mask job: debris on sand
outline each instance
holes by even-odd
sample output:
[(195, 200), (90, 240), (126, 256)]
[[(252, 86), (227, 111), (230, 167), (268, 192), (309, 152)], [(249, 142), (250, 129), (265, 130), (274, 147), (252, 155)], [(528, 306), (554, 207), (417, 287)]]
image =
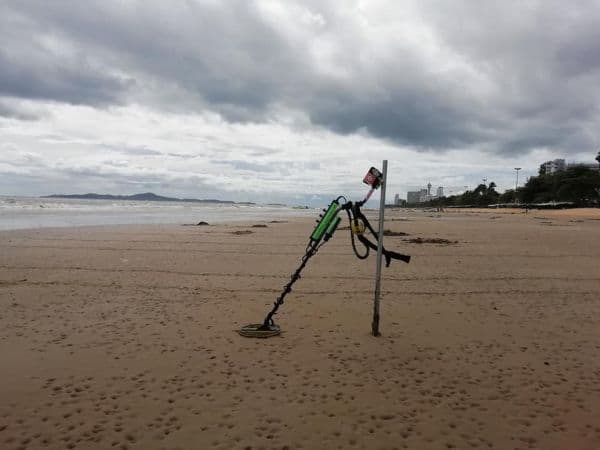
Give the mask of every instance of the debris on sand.
[(421, 244), (429, 243), (432, 244), (438, 244), (447, 245), (458, 244), (458, 241), (453, 241), (441, 238), (424, 238), (419, 237), (415, 238), (407, 239), (406, 241), (410, 243)]
[(201, 221), (196, 224), (197, 223), (187, 223), (181, 225), (183, 226), (207, 226), (210, 224), (204, 221)]
[(244, 235), (251, 234), (254, 232), (250, 230), (238, 230), (236, 231), (230, 232), (230, 234), (239, 235)]
[(399, 232), (386, 229), (383, 233), (385, 237), (386, 236), (407, 236), (410, 234), (403, 232)]
[(252, 225), (252, 228), (267, 228), (267, 225), (265, 224), (256, 224)]

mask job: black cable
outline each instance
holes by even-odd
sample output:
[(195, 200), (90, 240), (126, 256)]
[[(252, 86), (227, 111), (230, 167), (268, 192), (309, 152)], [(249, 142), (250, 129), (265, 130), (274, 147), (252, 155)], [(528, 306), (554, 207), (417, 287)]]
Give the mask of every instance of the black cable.
[(355, 234), (352, 229), (352, 221), (357, 219), (353, 219), (353, 218), (350, 211), (351, 208), (346, 209), (350, 224), (350, 228), (351, 244), (354, 252), (357, 257), (362, 260), (368, 258), (369, 254), (369, 247), (365, 246), (366, 251), (364, 255), (361, 255), (358, 251), (356, 247), (355, 238), (354, 234)]
[[(375, 231), (366, 217), (360, 210), (360, 202), (358, 202), (353, 205), (350, 205), (348, 210), (346, 209), (349, 216), (351, 218), (349, 210), (351, 208), (353, 217), (349, 220), (361, 220), (365, 226), (372, 234), (376, 241), (379, 241), (379, 233)], [(369, 254), (369, 249), (377, 250), (377, 246), (362, 235), (357, 236), (358, 240), (365, 246), (366, 252), (364, 256), (359, 254), (356, 249), (354, 239), (354, 234), (351, 229), (352, 246), (356, 255), (359, 259), (365, 259)], [(382, 253), (386, 262), (386, 267), (389, 267), (392, 259), (397, 259), (407, 263), (410, 263), (410, 256), (402, 254), (382, 248)]]

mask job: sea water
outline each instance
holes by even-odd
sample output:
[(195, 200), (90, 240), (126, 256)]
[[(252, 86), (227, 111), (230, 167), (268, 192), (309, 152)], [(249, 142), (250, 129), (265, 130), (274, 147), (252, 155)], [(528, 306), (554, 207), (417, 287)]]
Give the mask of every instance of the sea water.
[(216, 203), (204, 203), (156, 201), (98, 200), (24, 197), (0, 197), (0, 230), (98, 225), (137, 224), (196, 224), (201, 221), (212, 223), (219, 223), (237, 221), (253, 221), (281, 219), (285, 217), (315, 215), (315, 210), (293, 208), (288, 206)]

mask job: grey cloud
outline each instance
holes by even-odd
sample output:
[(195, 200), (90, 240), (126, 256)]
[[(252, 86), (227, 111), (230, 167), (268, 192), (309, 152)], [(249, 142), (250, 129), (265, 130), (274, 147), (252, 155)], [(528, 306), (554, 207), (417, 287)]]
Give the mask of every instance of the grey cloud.
[(175, 158), (186, 159), (193, 159), (197, 157), (196, 155), (183, 154), (179, 153), (167, 153), (167, 155)]
[(159, 151), (158, 151), (143, 147), (137, 148), (133, 147), (130, 147), (126, 148), (122, 148), (121, 147), (120, 152), (131, 155), (143, 155), (152, 156), (161, 155), (163, 154)]
[(156, 156), (163, 155), (163, 153), (157, 150), (152, 149), (144, 146), (133, 146), (125, 144), (117, 145), (107, 144), (103, 144), (102, 146), (115, 152), (120, 153), (125, 155), (146, 156)]
[[(279, 110), (302, 111), (313, 124), (341, 133), (361, 132), (423, 150), (442, 151), (448, 148), (472, 148), (514, 155), (539, 147), (562, 148), (566, 154), (598, 145), (598, 137), (589, 132), (600, 125), (600, 29), (597, 25), (600, 9), (599, 2), (510, 2), (430, 1), (408, 2), (439, 52), (437, 59), (428, 58), (424, 43), (403, 41), (391, 30), (384, 41), (372, 41), (359, 18), (332, 1), (298, 3), (323, 16), (317, 28), (303, 40), (290, 37), (257, 3), (239, 0), (228, 2), (188, 2), (176, 5), (148, 1), (128, 3), (101, 1), (73, 2), (39, 2), (31, 0), (11, 0), (0, 5), (0, 36), (5, 44), (0, 52), (0, 91), (15, 96), (100, 105), (132, 101), (145, 102), (164, 109), (214, 110), (230, 121), (275, 121)], [(332, 44), (331, 62), (344, 76), (322, 69), (313, 53), (319, 39)], [(390, 2), (385, 15), (398, 18), (403, 5)], [(288, 1), (280, 6), (292, 8), (298, 4)], [(267, 170), (254, 164), (252, 171)], [(244, 162), (235, 162), (242, 169)]]
[(21, 106), (12, 102), (6, 100), (0, 99), (0, 117), (22, 120), (27, 121), (34, 121), (46, 116), (43, 112), (36, 112), (28, 108), (24, 108)]
[[(15, 15), (24, 16), (30, 23), (31, 32), (36, 36), (38, 28), (57, 35), (68, 41), (84, 54), (90, 54), (106, 64), (99, 80), (84, 78), (90, 84), (96, 83), (98, 94), (102, 100), (117, 102), (123, 98), (122, 86), (108, 74), (108, 68), (139, 75), (160, 85), (165, 82), (171, 83), (183, 90), (182, 97), (195, 103), (206, 104), (234, 120), (247, 120), (265, 110), (266, 106), (277, 97), (276, 87), (282, 69), (299, 63), (287, 57), (288, 50), (280, 38), (263, 20), (251, 2), (241, 1), (213, 5), (187, 2), (178, 8), (158, 2), (139, 2), (139, 7), (126, 8), (120, 4), (101, 1), (43, 3), (32, 1), (17, 1), (4, 6)], [(55, 73), (51, 80), (62, 86), (68, 74)]]
[(132, 193), (149, 190), (159, 193), (181, 197), (200, 197), (225, 198), (225, 193), (212, 183), (210, 177), (201, 174), (154, 168), (140, 167), (127, 161), (107, 160), (100, 162), (82, 162), (71, 160), (57, 161), (39, 154), (19, 150), (17, 146), (9, 143), (0, 144), (0, 165), (0, 191), (5, 195), (46, 195), (50, 193), (83, 193), (87, 192)]
[(47, 167), (41, 155), (37, 153), (33, 152), (20, 150), (17, 146), (11, 143), (4, 143), (0, 145), (0, 158), (3, 157), (4, 161), (0, 161), (7, 166), (14, 167), (20, 174), (23, 169), (27, 170)]
[(486, 139), (486, 133), (472, 124), (469, 110), (463, 105), (455, 104), (449, 99), (445, 99), (424, 90), (414, 91), (401, 89), (392, 93), (388, 99), (377, 101), (356, 97), (351, 93), (341, 94), (335, 101), (315, 103), (312, 107), (312, 120), (340, 133), (351, 133), (363, 129), (372, 135), (415, 146), (426, 148), (430, 147), (447, 148), (466, 146)]
[(0, 6), (0, 40), (4, 43), (0, 49), (0, 95), (4, 95), (28, 99), (52, 100), (76, 104), (105, 105), (122, 102), (124, 94), (133, 83), (132, 79), (116, 75), (106, 61), (98, 61), (92, 56), (89, 48), (79, 46), (60, 30), (41, 22), (33, 15), (28, 13), (27, 8), (42, 7), (43, 3), (31, 2), (16, 3), (2, 2)]
[(217, 164), (229, 165), (236, 170), (240, 170), (256, 172), (263, 172), (261, 173), (272, 172), (274, 169), (274, 165), (270, 163), (268, 164), (255, 163), (239, 160), (213, 160), (210, 162)]
[(254, 157), (267, 156), (276, 154), (282, 152), (282, 150), (263, 146), (253, 145), (251, 145), (246, 147), (249, 151), (249, 155)]
[(197, 192), (204, 189), (209, 190), (213, 189), (204, 177), (199, 175), (185, 176), (175, 173), (166, 173), (159, 171), (140, 170), (126, 166), (117, 168), (113, 165), (101, 164), (103, 165), (77, 166), (64, 165), (52, 167), (48, 169), (52, 177), (76, 179), (80, 186), (86, 186), (85, 191), (97, 189), (93, 186), (112, 186), (116, 188), (122, 187), (121, 192), (130, 192), (122, 190), (128, 187), (135, 186), (143, 186), (159, 188), (161, 192), (176, 188), (183, 192)]
[(129, 164), (129, 162), (124, 160), (106, 160), (102, 162), (104, 163), (103, 164), (110, 166), (117, 167), (127, 167)]
[(267, 173), (288, 174), (292, 171), (317, 170), (320, 168), (320, 164), (315, 161), (308, 162), (300, 161), (271, 161), (267, 163), (259, 163), (240, 160), (211, 160), (211, 163), (231, 166), (234, 170), (247, 171), (261, 173)]
[(40, 141), (50, 143), (64, 143), (69, 142), (73, 139), (70, 137), (54, 133), (47, 133), (45, 134), (39, 134), (37, 137)]
[(0, 95), (5, 95), (29, 99), (55, 100), (75, 104), (83, 104), (98, 105), (120, 103), (123, 95), (132, 81), (105, 74), (98, 74), (95, 68), (86, 65), (71, 67), (62, 65), (63, 62), (51, 55), (45, 55), (37, 59), (28, 54), (28, 58), (25, 62), (23, 56), (17, 57), (7, 54), (5, 50), (0, 49)]

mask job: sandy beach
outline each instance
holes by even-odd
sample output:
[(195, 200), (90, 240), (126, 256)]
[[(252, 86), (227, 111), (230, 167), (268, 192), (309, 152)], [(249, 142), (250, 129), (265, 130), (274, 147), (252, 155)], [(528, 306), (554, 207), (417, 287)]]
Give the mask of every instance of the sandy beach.
[[(386, 229), (408, 235), (385, 237), (387, 247), (413, 256), (411, 264), (395, 262), (382, 273), (381, 337), (370, 336), (375, 260), (359, 261), (352, 253), (348, 231), (340, 230), (309, 264), (276, 318), (284, 334), (265, 340), (243, 338), (234, 331), (245, 324), (261, 321), (302, 256), (314, 219), (296, 219), (209, 226), (156, 225), (64, 228), (0, 232), (0, 449), (445, 449), (600, 449), (600, 210), (542, 211), (458, 210), (442, 213), (395, 210), (386, 212)], [(426, 243), (430, 238), (445, 239), (447, 243)]]

